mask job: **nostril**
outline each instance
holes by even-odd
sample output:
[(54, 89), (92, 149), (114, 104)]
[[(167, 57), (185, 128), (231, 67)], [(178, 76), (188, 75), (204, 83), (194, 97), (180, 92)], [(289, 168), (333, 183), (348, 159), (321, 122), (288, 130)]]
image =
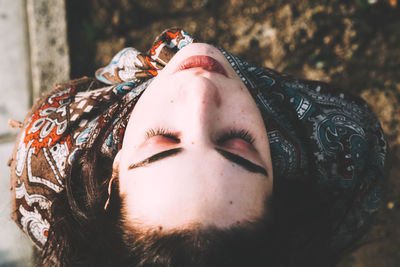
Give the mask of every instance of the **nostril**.
[(215, 96), (216, 100), (215, 98), (217, 108), (219, 108), (221, 105), (221, 101), (222, 103), (221, 98), (221, 97), (218, 91), (217, 90)]

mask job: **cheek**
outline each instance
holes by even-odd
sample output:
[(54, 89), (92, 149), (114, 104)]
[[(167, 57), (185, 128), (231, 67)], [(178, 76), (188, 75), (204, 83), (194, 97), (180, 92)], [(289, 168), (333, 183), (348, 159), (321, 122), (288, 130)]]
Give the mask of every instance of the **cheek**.
[(131, 115), (139, 116), (142, 114), (147, 114), (152, 112), (156, 112), (162, 106), (170, 104), (174, 102), (171, 98), (167, 93), (168, 91), (165, 83), (161, 85), (158, 80), (154, 80), (146, 89), (140, 97), (133, 110)]

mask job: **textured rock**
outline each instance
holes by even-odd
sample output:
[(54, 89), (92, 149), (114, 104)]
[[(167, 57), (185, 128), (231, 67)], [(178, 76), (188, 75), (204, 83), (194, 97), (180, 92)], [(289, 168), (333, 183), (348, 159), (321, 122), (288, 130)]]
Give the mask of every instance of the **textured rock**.
[(31, 257), (33, 250), (32, 243), (11, 219), (10, 217), (11, 209), (11, 205), (9, 177), (9, 169), (6, 164), (12, 152), (14, 143), (7, 143), (5, 144), (0, 144), (0, 169), (1, 173), (0, 186), (0, 226), (1, 224), (0, 233), (0, 266), (32, 266)]
[(69, 52), (67, 40), (67, 36), (65, 6), (65, 0), (27, 0), (28, 26), (29, 26), (30, 46), (31, 59), (33, 96), (35, 98), (39, 97), (42, 93), (52, 88), (54, 83), (68, 80), (70, 71), (69, 58)]
[(32, 252), (32, 244), (20, 230), (10, 217), (11, 208), (9, 184), (9, 168), (6, 164), (12, 152), (14, 136), (17, 130), (12, 130), (6, 125), (9, 118), (20, 120), (24, 118), (30, 104), (30, 81), (28, 43), (28, 39), (26, 23), (26, 9), (24, 0), (0, 0), (0, 96), (0, 202), (0, 266), (32, 266), (30, 259)]
[(16, 0), (12, 1), (0, 0), (0, 66), (0, 100), (0, 142), (5, 138), (10, 139), (9, 136), (15, 134), (7, 125), (7, 119), (12, 118), (18, 120), (22, 120), (26, 113), (29, 103), (29, 63), (26, 30), (25, 9), (23, 0)]
[(0, 266), (31, 266), (32, 244), (17, 226), (10, 218), (11, 209), (9, 183), (9, 169), (6, 164), (12, 152), (14, 138), (17, 130), (11, 130), (7, 125), (8, 119), (23, 120), (32, 103), (32, 99), (37, 98), (43, 92), (51, 88), (55, 81), (69, 80), (69, 53), (67, 41), (64, 0), (0, 0), (0, 105), (0, 230)]

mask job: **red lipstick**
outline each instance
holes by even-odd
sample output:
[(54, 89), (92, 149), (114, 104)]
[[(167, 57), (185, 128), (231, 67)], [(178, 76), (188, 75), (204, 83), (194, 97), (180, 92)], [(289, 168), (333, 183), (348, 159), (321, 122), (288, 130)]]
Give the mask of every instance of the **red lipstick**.
[(201, 68), (207, 71), (212, 72), (219, 73), (227, 77), (228, 77), (226, 70), (223, 67), (218, 61), (211, 57), (202, 55), (198, 55), (196, 56), (192, 56), (182, 61), (178, 66), (176, 71), (175, 72), (192, 68)]

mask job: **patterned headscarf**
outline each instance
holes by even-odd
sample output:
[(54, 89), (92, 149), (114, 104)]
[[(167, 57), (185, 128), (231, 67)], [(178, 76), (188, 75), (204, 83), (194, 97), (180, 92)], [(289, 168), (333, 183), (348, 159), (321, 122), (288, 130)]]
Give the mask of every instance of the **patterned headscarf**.
[[(258, 106), (267, 128), (275, 179), (294, 179), (298, 177), (306, 177), (323, 189), (330, 191), (344, 200), (354, 198), (352, 207), (346, 210), (346, 216), (342, 221), (338, 242), (348, 243), (362, 225), (379, 206), (384, 162), (387, 148), (385, 139), (378, 121), (364, 101), (333, 89), (325, 83), (297, 79), (266, 68), (258, 68), (225, 51), (220, 49), (249, 90)], [(156, 75), (181, 48), (195, 41), (192, 37), (181, 29), (170, 29), (160, 34), (147, 54), (143, 54), (133, 48), (125, 48), (114, 57), (109, 65), (96, 71), (96, 79), (86, 77), (64, 84), (57, 84), (56, 89), (38, 101), (24, 121), (11, 162), (12, 216), (17, 223), (40, 248), (46, 243), (49, 227), (50, 207), (57, 194), (64, 190), (65, 169), (80, 157), (80, 152), (90, 148), (97, 139), (100, 129), (111, 122), (112, 132), (102, 141), (101, 152), (104, 156), (113, 159), (122, 145), (123, 136), (130, 114), (141, 94)]]

